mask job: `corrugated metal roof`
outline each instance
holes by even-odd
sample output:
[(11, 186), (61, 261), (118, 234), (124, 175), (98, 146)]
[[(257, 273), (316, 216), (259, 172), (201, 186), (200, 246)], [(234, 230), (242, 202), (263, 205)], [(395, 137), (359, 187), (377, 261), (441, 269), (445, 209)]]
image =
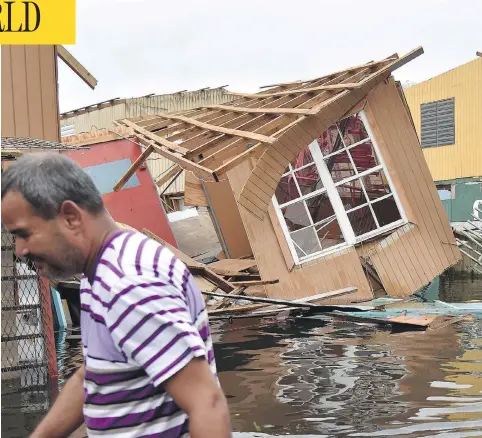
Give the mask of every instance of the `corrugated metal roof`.
[[(224, 87), (212, 89), (208, 88), (195, 91), (160, 95), (153, 94), (135, 98), (121, 99), (117, 98), (61, 114), (61, 127), (69, 127), (76, 135), (102, 129), (114, 129), (114, 120), (160, 114), (168, 112), (178, 112), (209, 105), (221, 104), (233, 100), (234, 96), (228, 93)], [(152, 154), (147, 162), (148, 167), (154, 180), (174, 164), (158, 154)], [(184, 173), (176, 179), (176, 181), (166, 190), (165, 194), (170, 194), (184, 192)], [(160, 194), (167, 187), (165, 185), (158, 188)], [(69, 138), (64, 136), (63, 141)]]

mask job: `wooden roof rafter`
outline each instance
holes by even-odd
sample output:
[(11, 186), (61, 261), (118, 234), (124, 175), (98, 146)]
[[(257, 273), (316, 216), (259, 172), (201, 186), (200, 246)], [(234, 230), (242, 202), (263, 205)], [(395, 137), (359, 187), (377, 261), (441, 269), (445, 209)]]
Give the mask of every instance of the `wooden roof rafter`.
[(220, 176), (250, 157), (257, 158), (256, 165), (237, 201), (258, 217), (263, 218), (278, 182), (288, 163), (314, 138), (322, 127), (327, 128), (345, 114), (351, 108), (365, 98), (369, 91), (390, 76), (393, 71), (423, 53), (423, 48), (418, 48), (404, 56), (400, 57), (395, 54), (380, 61), (370, 62), (308, 81), (279, 84), (273, 89), (256, 94), (232, 94), (238, 98), (222, 105), (209, 105), (193, 110), (171, 114), (162, 114), (138, 123), (124, 119), (123, 123), (132, 128), (142, 143), (174, 162), (181, 168), (192, 171), (201, 179), (218, 180)]

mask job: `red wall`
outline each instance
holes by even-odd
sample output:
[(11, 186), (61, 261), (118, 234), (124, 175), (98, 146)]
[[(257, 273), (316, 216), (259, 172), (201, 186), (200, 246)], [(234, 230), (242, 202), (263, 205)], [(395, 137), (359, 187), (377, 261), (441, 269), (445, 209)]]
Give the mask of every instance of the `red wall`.
[[(140, 231), (145, 227), (177, 248), (176, 242), (163, 209), (156, 189), (148, 169), (137, 169), (136, 174), (140, 183), (138, 187), (124, 188), (117, 192), (106, 193), (102, 195), (106, 207), (115, 220), (128, 225)], [(127, 140), (119, 140), (90, 145), (88, 150), (61, 152), (71, 158), (84, 168), (87, 167), (129, 158), (133, 163), (141, 153), (140, 147)], [(120, 179), (121, 174), (116, 180)]]

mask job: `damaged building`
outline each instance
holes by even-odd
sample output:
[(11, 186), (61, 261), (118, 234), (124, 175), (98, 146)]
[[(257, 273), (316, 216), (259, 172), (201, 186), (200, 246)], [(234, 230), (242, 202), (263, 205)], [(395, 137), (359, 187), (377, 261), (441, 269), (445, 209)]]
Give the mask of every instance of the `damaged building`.
[(310, 80), (272, 85), (258, 94), (233, 93), (233, 100), (222, 105), (210, 105), (180, 113), (124, 119), (116, 123), (132, 130), (138, 142), (147, 148), (120, 181), (121, 187), (153, 151), (177, 164), (168, 176), (175, 179), (177, 170), (186, 170), (186, 197), (192, 204), (209, 205), (227, 259), (254, 255), (262, 280), (280, 280), (265, 286), (268, 297), (295, 299), (354, 286), (357, 291), (326, 301), (338, 304), (360, 302), (372, 299), (375, 291), (382, 289), (391, 297), (406, 297), (418, 290), (460, 259), (460, 253), (422, 152), (415, 128), (401, 88), (391, 73), (423, 53), (420, 47), (401, 57), (396, 55)]

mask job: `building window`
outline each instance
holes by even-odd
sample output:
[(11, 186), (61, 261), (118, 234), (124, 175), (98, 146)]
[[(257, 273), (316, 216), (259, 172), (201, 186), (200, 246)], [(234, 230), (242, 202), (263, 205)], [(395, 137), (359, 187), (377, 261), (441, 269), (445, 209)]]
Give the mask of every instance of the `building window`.
[(455, 98), (448, 99), (427, 103), (421, 105), (421, 144), (422, 148), (438, 146), (455, 145), (455, 129), (454, 114)]
[(336, 250), (361, 242), (405, 223), (405, 217), (369, 128), (364, 113), (360, 112), (342, 120), (332, 126), (306, 148), (287, 168), (278, 185), (273, 198), (273, 203), (294, 259), (298, 264)]

